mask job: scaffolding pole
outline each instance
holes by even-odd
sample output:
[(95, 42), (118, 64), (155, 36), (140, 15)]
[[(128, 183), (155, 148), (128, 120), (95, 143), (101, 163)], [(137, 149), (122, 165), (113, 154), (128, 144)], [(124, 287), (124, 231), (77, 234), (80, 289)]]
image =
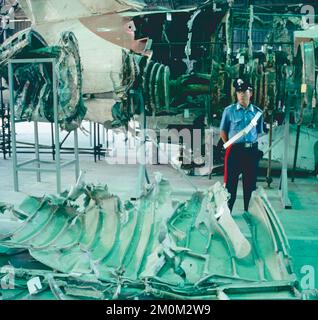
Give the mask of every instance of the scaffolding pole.
[[(56, 176), (56, 188), (57, 194), (60, 194), (62, 190), (61, 181), (61, 169), (69, 165), (75, 164), (75, 175), (76, 181), (79, 177), (80, 168), (79, 164), (78, 129), (74, 129), (74, 153), (75, 159), (62, 164), (61, 158), (60, 137), (60, 132), (58, 114), (59, 108), (58, 103), (57, 90), (56, 61), (55, 59), (44, 59), (21, 59), (9, 60), (8, 70), (9, 74), (8, 76), (9, 80), (11, 124), (12, 134), (12, 155), (13, 169), (14, 191), (19, 192), (19, 184), (18, 173), (19, 171), (28, 172), (36, 172), (37, 181), (41, 183), (41, 172), (54, 172)], [(39, 139), (38, 122), (34, 120), (34, 137), (35, 159), (29, 160), (22, 163), (18, 163), (17, 154), (16, 126), (16, 122), (24, 122), (20, 120), (16, 121), (15, 114), (15, 107), (14, 74), (13, 65), (18, 64), (27, 64), (29, 63), (33, 64), (44, 63), (52, 63), (53, 94), (53, 105), (54, 121), (53, 125), (54, 129), (55, 147), (55, 161), (48, 163), (40, 160), (40, 148)], [(50, 169), (46, 168), (42, 168), (41, 163), (52, 164), (54, 168)], [(36, 166), (29, 168), (25, 167), (33, 163)]]

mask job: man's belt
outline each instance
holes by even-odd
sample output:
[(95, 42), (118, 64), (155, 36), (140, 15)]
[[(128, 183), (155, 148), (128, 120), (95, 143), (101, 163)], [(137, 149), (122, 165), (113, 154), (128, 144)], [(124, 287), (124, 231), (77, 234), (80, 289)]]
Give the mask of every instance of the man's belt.
[(257, 126), (257, 123), (260, 118), (261, 118), (262, 114), (261, 112), (258, 112), (255, 116), (251, 121), (249, 125), (238, 133), (223, 145), (224, 149), (226, 149), (240, 139), (248, 134), (253, 128)]
[(258, 146), (258, 143), (256, 142), (252, 143), (237, 143), (233, 144), (233, 147), (237, 147), (235, 146), (248, 149), (249, 148), (253, 148)]
[(259, 144), (255, 143), (244, 143), (244, 148), (252, 148), (257, 146)]

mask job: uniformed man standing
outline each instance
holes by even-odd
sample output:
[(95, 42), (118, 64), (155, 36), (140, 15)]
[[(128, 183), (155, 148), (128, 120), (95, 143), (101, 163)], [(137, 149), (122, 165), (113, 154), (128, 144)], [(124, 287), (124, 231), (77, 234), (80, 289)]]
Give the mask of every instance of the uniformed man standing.
[(226, 108), (223, 113), (220, 129), (220, 135), (224, 143), (226, 150), (224, 173), (224, 179), (225, 185), (231, 197), (228, 203), (230, 210), (232, 211), (236, 198), (238, 182), (240, 174), (242, 174), (244, 201), (244, 210), (248, 211), (250, 201), (252, 192), (256, 189), (257, 173), (258, 165), (260, 158), (260, 152), (258, 148), (258, 136), (263, 133), (263, 121), (262, 110), (250, 102), (253, 94), (253, 90), (252, 86), (248, 81), (241, 79), (234, 80), (234, 86), (237, 97), (237, 103), (231, 105)]

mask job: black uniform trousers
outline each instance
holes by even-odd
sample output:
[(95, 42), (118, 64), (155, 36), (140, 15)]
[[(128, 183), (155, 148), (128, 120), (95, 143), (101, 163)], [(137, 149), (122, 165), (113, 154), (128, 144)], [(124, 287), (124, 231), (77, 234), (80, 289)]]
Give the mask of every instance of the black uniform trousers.
[(248, 211), (250, 199), (251, 199), (252, 192), (256, 190), (257, 172), (259, 161), (259, 155), (258, 144), (256, 143), (249, 147), (246, 147), (246, 144), (242, 143), (237, 143), (239, 144), (234, 144), (228, 148), (226, 152), (225, 163), (224, 179), (225, 185), (227, 189), (231, 196), (228, 203), (229, 208), (232, 212), (233, 207), (236, 199), (238, 183), (240, 174), (242, 174), (243, 191), (244, 199), (244, 210)]

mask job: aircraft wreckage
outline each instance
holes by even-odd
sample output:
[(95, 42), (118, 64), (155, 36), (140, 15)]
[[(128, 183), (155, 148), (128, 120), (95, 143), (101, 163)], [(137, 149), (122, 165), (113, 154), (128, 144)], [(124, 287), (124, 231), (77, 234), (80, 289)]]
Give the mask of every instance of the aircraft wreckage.
[[(290, 152), (289, 163), (307, 170), (313, 171), (318, 168), (317, 129), (318, 118), (316, 105), (318, 88), (317, 59), (317, 29), (301, 31), (305, 28), (299, 6), (274, 6), (271, 13), (261, 5), (251, 5), (243, 10), (232, 1), (187, 1), (186, 5), (178, 1), (161, 1), (161, 7), (151, 1), (114, 1), (86, 0), (81, 1), (21, 0), (19, 4), (32, 22), (32, 28), (8, 39), (0, 49), (0, 73), (7, 78), (6, 58), (37, 57), (41, 55), (57, 57), (61, 63), (58, 71), (60, 100), (62, 105), (61, 126), (69, 130), (79, 125), (83, 118), (104, 124), (108, 128), (118, 127), (129, 128), (129, 121), (138, 119), (142, 108), (132, 92), (139, 92), (143, 95), (148, 128), (159, 130), (165, 128), (181, 130), (185, 128), (192, 130), (219, 127), (222, 111), (233, 99), (232, 79), (245, 76), (255, 85), (254, 102), (263, 109), (270, 137), (263, 137), (260, 146), (265, 151), (272, 146), (269, 157), (281, 162), (281, 139), (286, 116), (287, 105), (290, 112), (292, 141), (288, 143), (295, 150), (295, 156)], [(50, 121), (51, 117), (47, 102), (51, 99), (49, 70), (19, 65), (15, 70), (16, 106), (27, 119), (43, 117)], [(222, 164), (223, 152), (216, 129), (214, 143), (214, 161)], [(192, 151), (190, 146), (184, 147)]]
[[(86, 184), (80, 179), (76, 186), (58, 196), (47, 195), (42, 198), (27, 197), (17, 209), (3, 203), (0, 207), (0, 257), (8, 266), (9, 273), (14, 276), (14, 285), (1, 290), (1, 299), (102, 299), (291, 299), (297, 299), (301, 297), (289, 254), (289, 245), (280, 221), (262, 189), (254, 192), (249, 213), (240, 221), (232, 217), (227, 206), (228, 193), (218, 182), (205, 192), (194, 192), (186, 202), (172, 202), (170, 183), (157, 173), (155, 181), (136, 202), (122, 202), (118, 197), (111, 194), (106, 186)], [(8, 283), (8, 274), (1, 273), (1, 283)]]
[[(58, 84), (59, 110), (58, 120), (62, 128), (70, 131), (80, 126), (86, 112), (82, 95), (82, 67), (76, 38), (74, 34), (70, 32), (63, 33), (57, 46), (48, 46), (43, 38), (38, 34), (30, 30), (19, 32), (9, 43), (4, 43), (0, 50), (0, 71), (8, 82), (7, 65), (8, 61), (13, 58), (39, 57), (38, 58), (48, 57), (57, 59), (56, 72)], [(15, 80), (15, 104), (16, 118), (21, 120), (34, 121), (32, 120), (53, 122), (54, 118), (52, 105), (53, 101), (52, 76), (52, 66), (45, 64), (28, 64), (20, 66), (15, 66), (14, 70)]]

